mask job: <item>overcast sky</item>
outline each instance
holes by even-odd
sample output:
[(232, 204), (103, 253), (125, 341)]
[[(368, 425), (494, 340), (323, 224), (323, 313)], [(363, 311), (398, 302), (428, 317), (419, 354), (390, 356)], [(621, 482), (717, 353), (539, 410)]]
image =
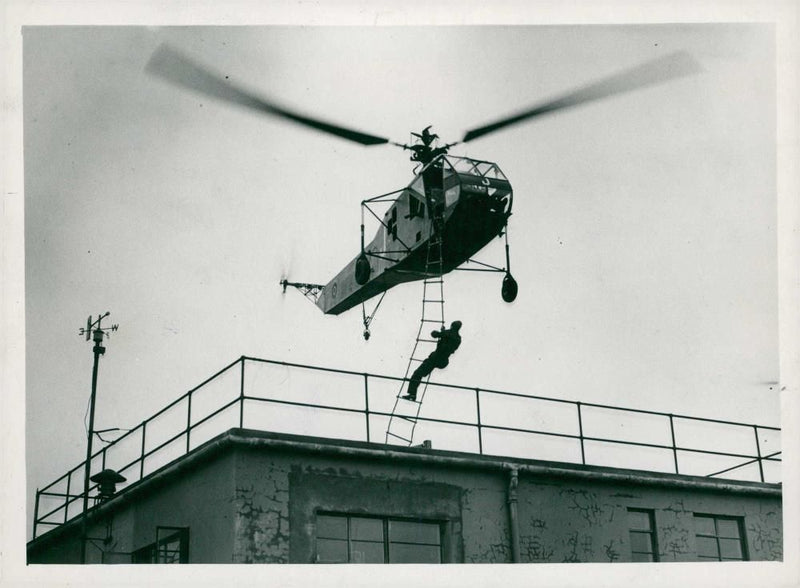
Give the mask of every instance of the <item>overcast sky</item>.
[[(84, 420), (91, 382), (92, 346), (77, 335), (88, 316), (111, 310), (110, 322), (119, 324), (101, 361), (96, 428), (132, 427), (240, 355), (402, 376), (417, 330), (422, 284), (401, 285), (389, 293), (365, 343), (358, 307), (338, 317), (326, 316), (296, 292), (280, 293), (280, 278), (325, 283), (359, 251), (360, 200), (403, 187), (413, 178), (407, 154), (391, 146), (363, 147), (182, 91), (144, 73), (149, 56), (164, 41), (234, 79), (299, 110), (401, 142), (430, 123), (446, 142), (459, 140), (465, 130), (602, 77), (675, 51), (687, 50), (704, 69), (697, 75), (559, 113), (457, 147), (453, 153), (496, 162), (507, 175), (516, 195), (510, 224), (511, 262), (521, 293), (511, 306), (501, 301), (499, 274), (453, 273), (445, 279), (447, 320), (462, 320), (462, 346), (435, 380), (525, 393), (780, 426), (778, 346), (774, 33), (770, 25), (666, 25), (658, 26), (377, 28), (28, 28), (24, 30), (26, 420), (28, 496), (84, 459)], [(497, 239), (477, 259), (503, 265), (503, 242)]]

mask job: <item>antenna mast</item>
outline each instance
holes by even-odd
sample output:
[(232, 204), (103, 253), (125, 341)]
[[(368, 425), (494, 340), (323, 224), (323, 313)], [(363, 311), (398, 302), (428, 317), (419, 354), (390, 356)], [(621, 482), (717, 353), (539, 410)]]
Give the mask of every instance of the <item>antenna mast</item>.
[(105, 353), (105, 349), (102, 345), (104, 336), (109, 336), (111, 331), (118, 331), (118, 325), (114, 324), (110, 327), (102, 327), (100, 322), (111, 314), (106, 312), (93, 321), (91, 315), (87, 319), (86, 327), (79, 330), (79, 335), (85, 335), (86, 342), (93, 338), (94, 343), (93, 350), (94, 355), (89, 420), (87, 436), (88, 438), (84, 477), (83, 505), (82, 514), (81, 555), (81, 563), (86, 564), (87, 522), (87, 518), (92, 450), (92, 444), (94, 433), (94, 417), (99, 357)]

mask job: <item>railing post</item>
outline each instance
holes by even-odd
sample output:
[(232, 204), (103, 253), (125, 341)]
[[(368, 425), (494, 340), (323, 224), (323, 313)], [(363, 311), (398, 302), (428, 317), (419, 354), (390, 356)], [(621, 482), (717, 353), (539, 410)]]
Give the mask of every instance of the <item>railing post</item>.
[(670, 412), (669, 417), (670, 427), (672, 446), (674, 462), (675, 469), (675, 473), (679, 475), (679, 470), (677, 450), (675, 435), (673, 415)]
[[(35, 539), (37, 535), (37, 531), (38, 515), (39, 507), (40, 491), (37, 487), (36, 491), (35, 502), (34, 514), (33, 527), (33, 538)], [(67, 509), (68, 501), (65, 506)]]
[(245, 396), (244, 392), (245, 370), (245, 358), (243, 355), (241, 358), (240, 381), (239, 409), (239, 428), (243, 428), (244, 410), (244, 402)]
[(143, 479), (145, 453), (146, 433), (146, 426), (147, 422), (146, 420), (142, 422), (142, 438), (141, 445), (140, 468), (140, 480)]
[(363, 373), (364, 381), (365, 405), (366, 434), (368, 444), (370, 441), (370, 426), (369, 401), (368, 378), (368, 373)]
[[(65, 504), (64, 523), (66, 523), (68, 519), (68, 513), (70, 501), (71, 481), (71, 471), (69, 471), (67, 475), (67, 480), (66, 493)], [(37, 505), (38, 503), (38, 492), (37, 494)]]
[(753, 425), (755, 437), (757, 454), (758, 462), (760, 477), (760, 481), (763, 483), (765, 480), (764, 475), (762, 458), (760, 450), (760, 445), (758, 435), (758, 425)]
[(478, 436), (479, 450), (479, 454), (483, 455), (482, 440), (482, 426), (481, 422), (480, 399), (480, 389), (475, 387), (476, 401), (477, 422)]
[(186, 453), (190, 452), (190, 443), (191, 421), (192, 393), (191, 389), (188, 394), (187, 403), (187, 415), (186, 438)]
[(581, 402), (576, 402), (579, 430), (579, 435), (581, 454), (582, 464), (586, 465), (585, 451), (583, 429), (582, 425), (582, 421)]

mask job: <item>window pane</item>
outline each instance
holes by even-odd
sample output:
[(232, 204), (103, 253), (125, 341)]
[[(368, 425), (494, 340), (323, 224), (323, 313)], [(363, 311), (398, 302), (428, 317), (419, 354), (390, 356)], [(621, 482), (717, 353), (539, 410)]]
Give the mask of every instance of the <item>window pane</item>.
[(321, 563), (347, 563), (347, 541), (345, 540), (317, 539), (317, 561)]
[(439, 524), (424, 523), (401, 521), (389, 521), (389, 537), (390, 541), (394, 541), (414, 543), (422, 543), (438, 545), (440, 541), (440, 528)]
[(710, 535), (712, 536), (716, 535), (714, 524), (714, 519), (710, 517), (695, 516), (695, 520), (696, 532), (698, 534)]
[(351, 541), (351, 563), (384, 563), (384, 542), (379, 542)]
[(628, 511), (629, 527), (632, 530), (651, 530), (649, 513), (637, 511)]
[(739, 528), (738, 521), (734, 520), (717, 519), (717, 525), (718, 535), (721, 537), (732, 538), (739, 539)]
[(423, 180), (422, 176), (420, 176), (413, 182), (412, 182), (410, 187), (420, 195), (424, 195), (424, 191)]
[(445, 204), (448, 206), (457, 200), (459, 195), (460, 190), (460, 186), (454, 186), (445, 191)]
[(639, 553), (633, 552), (631, 558), (631, 562), (650, 562), (654, 561), (652, 554), (646, 553)]
[(346, 518), (344, 517), (321, 515), (317, 515), (317, 537), (341, 539), (347, 539), (347, 533)]
[(350, 520), (350, 538), (353, 539), (379, 541), (383, 541), (383, 520), (374, 518), (362, 518), (352, 517)]
[(729, 539), (721, 538), (719, 541), (719, 546), (722, 558), (737, 559), (742, 559), (741, 542), (737, 539)]
[(159, 563), (180, 563), (180, 540), (174, 540), (163, 544), (159, 548)]
[(714, 538), (710, 538), (698, 536), (697, 539), (697, 546), (698, 556), (703, 557), (711, 557), (718, 558), (719, 556), (717, 544), (717, 540)]
[(441, 559), (440, 548), (437, 546), (401, 544), (390, 543), (390, 563), (440, 563)]
[(637, 552), (652, 553), (652, 541), (650, 533), (634, 532), (630, 532), (631, 548), (632, 551)]

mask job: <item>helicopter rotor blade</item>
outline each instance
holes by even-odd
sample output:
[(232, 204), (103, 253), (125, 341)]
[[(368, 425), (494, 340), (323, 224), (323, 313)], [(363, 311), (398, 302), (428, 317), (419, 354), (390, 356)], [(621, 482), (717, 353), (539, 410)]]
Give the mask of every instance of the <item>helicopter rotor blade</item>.
[(652, 85), (700, 72), (702, 68), (687, 52), (679, 51), (648, 62), (608, 77), (546, 102), (483, 126), (468, 131), (462, 141), (466, 142), (517, 123), (563, 109)]
[(218, 74), (209, 70), (165, 44), (155, 51), (145, 68), (147, 72), (184, 88), (231, 103), (292, 121), (299, 124), (364, 145), (373, 145), (389, 143), (388, 139), (368, 134), (297, 113), (282, 107), (250, 91), (231, 83)]

